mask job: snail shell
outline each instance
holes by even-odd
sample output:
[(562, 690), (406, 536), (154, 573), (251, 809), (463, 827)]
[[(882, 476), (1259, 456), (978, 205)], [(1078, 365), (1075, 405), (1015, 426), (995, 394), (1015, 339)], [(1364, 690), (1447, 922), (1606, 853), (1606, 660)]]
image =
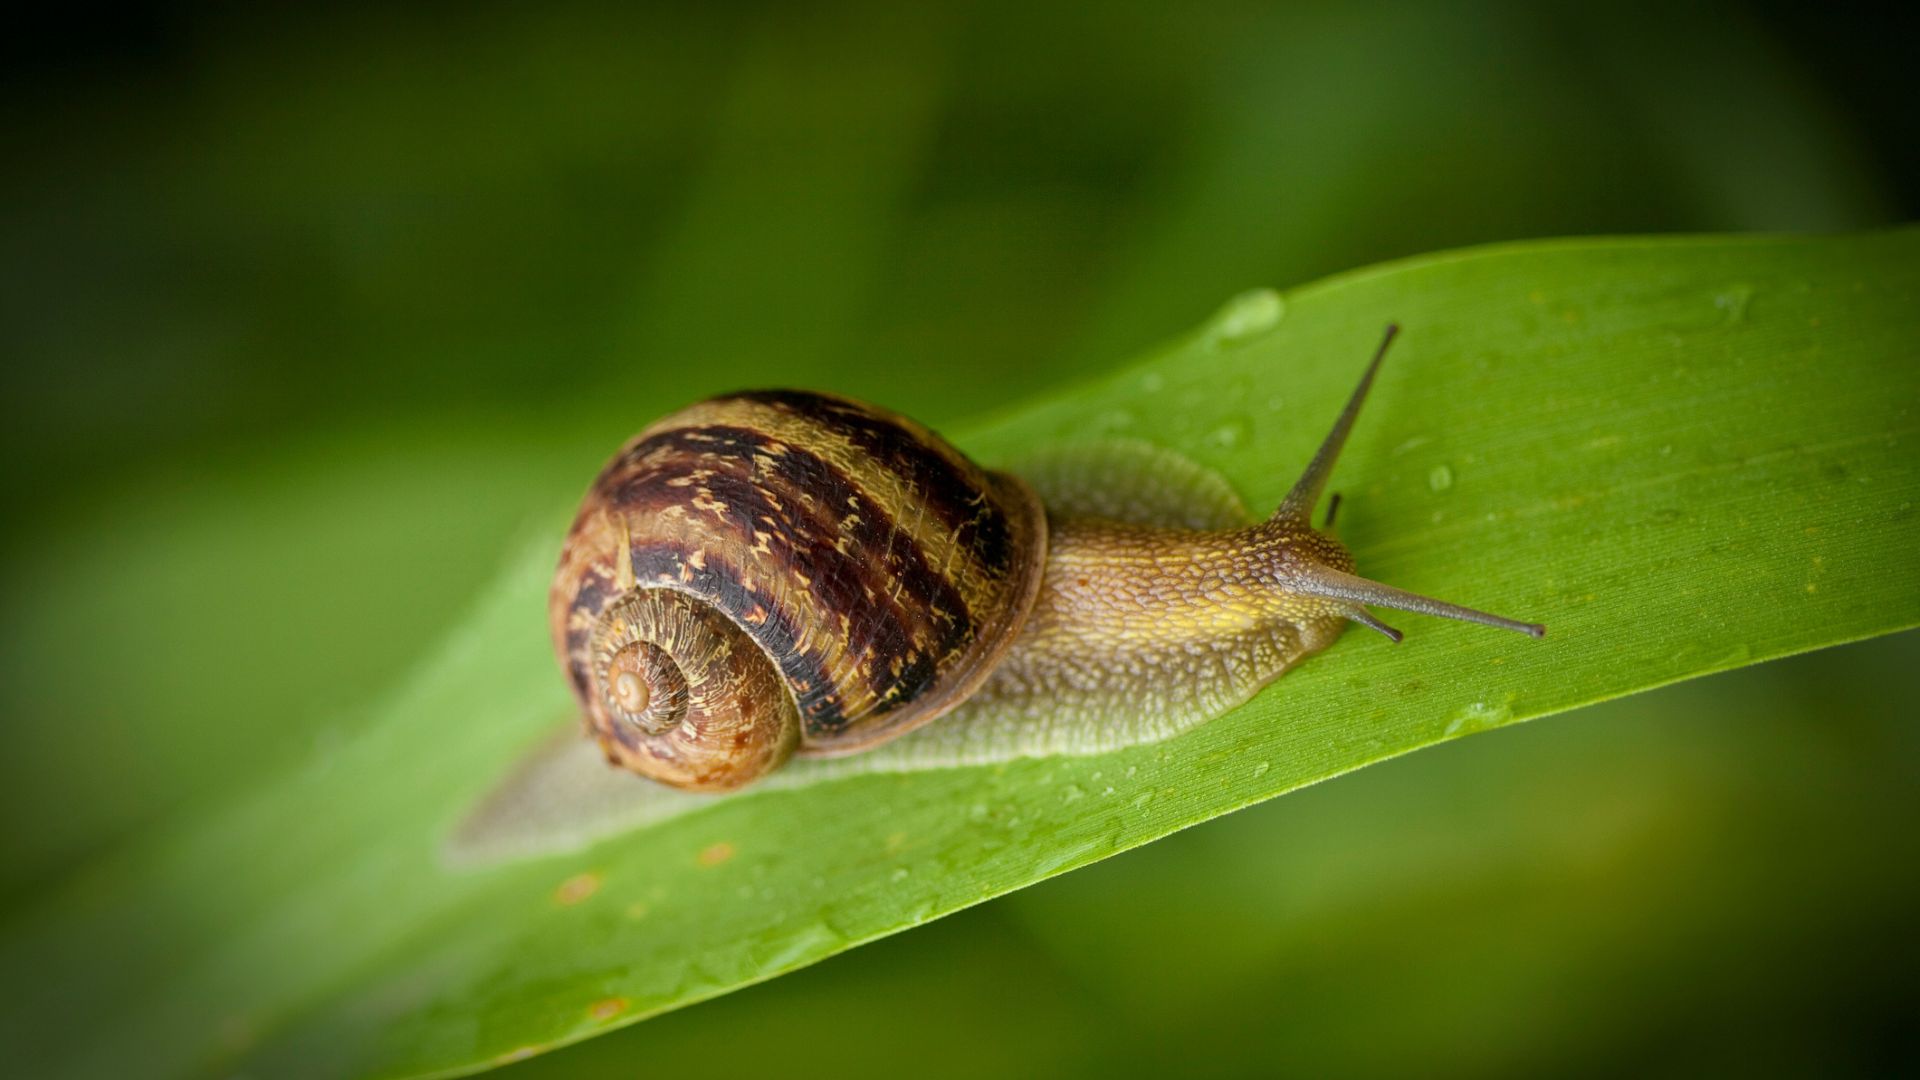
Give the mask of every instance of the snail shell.
[(551, 631), (582, 713), (609, 760), (675, 786), (699, 790), (732, 789), (776, 768), (795, 752), (834, 754), (856, 750), (926, 723), (968, 697), (991, 672), (1036, 600), (1047, 543), (1046, 514), (1025, 482), (982, 469), (925, 426), (877, 407), (825, 394), (770, 390), (704, 401), (658, 421), (635, 437), (596, 478), (572, 526), (550, 596)]

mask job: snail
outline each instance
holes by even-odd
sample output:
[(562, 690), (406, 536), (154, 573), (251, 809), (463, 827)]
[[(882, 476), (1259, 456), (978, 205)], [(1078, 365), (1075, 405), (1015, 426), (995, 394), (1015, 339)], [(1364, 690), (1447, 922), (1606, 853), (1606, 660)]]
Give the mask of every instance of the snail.
[(1044, 503), (1025, 479), (980, 467), (930, 429), (890, 411), (832, 394), (785, 390), (740, 392), (703, 401), (659, 420), (636, 435), (598, 475), (572, 523), (549, 594), (549, 622), (559, 661), (590, 733), (609, 762), (679, 789), (725, 792), (752, 783), (797, 756), (829, 757), (870, 750), (967, 705), (965, 723), (1056, 724), (1096, 732), (1104, 714), (1209, 713), (1238, 703), (1335, 639), (1353, 621), (1399, 641), (1402, 635), (1366, 610), (1372, 604), (1543, 636), (1545, 628), (1414, 594), (1357, 576), (1348, 550), (1309, 520), (1397, 329), (1391, 324), (1354, 392), (1298, 481), (1266, 520), (1198, 528), (1087, 513), (1108, 493), (1086, 483)]

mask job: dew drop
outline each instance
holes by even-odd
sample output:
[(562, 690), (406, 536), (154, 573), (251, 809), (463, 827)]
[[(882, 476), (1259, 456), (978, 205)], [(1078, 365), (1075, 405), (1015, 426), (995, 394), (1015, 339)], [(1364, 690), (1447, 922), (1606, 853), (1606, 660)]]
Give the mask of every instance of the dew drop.
[(1239, 445), (1247, 439), (1252, 429), (1251, 420), (1242, 416), (1230, 416), (1209, 431), (1206, 438), (1208, 444), (1225, 450)]
[(1086, 792), (1077, 785), (1069, 784), (1063, 789), (1061, 800), (1063, 804), (1069, 804), (1085, 797)]
[(1265, 775), (1270, 769), (1270, 763), (1266, 761), (1262, 761), (1255, 764), (1252, 774), (1255, 779)]
[(1754, 292), (1752, 286), (1742, 283), (1726, 286), (1714, 299), (1715, 306), (1723, 312), (1725, 324), (1730, 325), (1743, 321)]
[(1238, 345), (1268, 332), (1280, 323), (1285, 313), (1285, 300), (1272, 289), (1256, 289), (1237, 295), (1221, 307), (1207, 326), (1210, 343), (1216, 347), (1228, 347)]
[(890, 880), (896, 883), (906, 880), (909, 876), (910, 872), (907, 868), (901, 867), (893, 870), (890, 876)]
[(1444, 733), (1449, 736), (1478, 732), (1506, 722), (1511, 716), (1510, 704), (1481, 702), (1472, 702), (1455, 712)]
[(1450, 489), (1454, 482), (1454, 475), (1450, 466), (1443, 463), (1433, 467), (1428, 474), (1428, 481), (1430, 489), (1436, 493), (1441, 493)]

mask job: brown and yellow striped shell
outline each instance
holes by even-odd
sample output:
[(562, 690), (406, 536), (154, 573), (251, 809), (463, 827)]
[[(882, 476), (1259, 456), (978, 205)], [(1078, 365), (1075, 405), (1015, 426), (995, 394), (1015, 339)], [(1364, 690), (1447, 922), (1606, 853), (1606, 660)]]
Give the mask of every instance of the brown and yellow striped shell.
[(985, 679), (1035, 603), (1047, 544), (1045, 511), (1022, 480), (981, 469), (932, 431), (904, 417), (852, 400), (806, 392), (765, 390), (709, 399), (665, 418), (638, 434), (598, 476), (572, 526), (550, 594), (550, 626), (569, 682), (608, 760), (675, 786), (713, 791), (738, 787), (777, 767), (792, 753), (832, 754), (856, 750), (922, 725), (965, 699)]

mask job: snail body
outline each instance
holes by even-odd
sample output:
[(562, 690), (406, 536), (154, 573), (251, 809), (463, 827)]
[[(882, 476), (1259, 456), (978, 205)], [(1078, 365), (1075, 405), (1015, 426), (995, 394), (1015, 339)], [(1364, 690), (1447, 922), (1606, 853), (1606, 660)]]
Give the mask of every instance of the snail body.
[(1315, 459), (1273, 516), (1255, 523), (1201, 510), (1178, 524), (1161, 512), (1129, 513), (1095, 485), (1050, 483), (1045, 505), (1024, 479), (982, 469), (933, 432), (902, 416), (848, 399), (799, 391), (756, 391), (707, 400), (665, 418), (638, 434), (597, 477), (571, 528), (548, 600), (555, 647), (590, 732), (609, 761), (672, 786), (699, 791), (733, 790), (777, 769), (792, 755), (833, 756), (879, 747), (966, 704), (944, 736), (963, 752), (969, 741), (1006, 742), (1006, 727), (1068, 725), (1098, 747), (1102, 715), (1211, 715), (1235, 705), (1358, 622), (1400, 639), (1363, 605), (1396, 607), (1541, 635), (1544, 629), (1408, 593), (1355, 576), (1349, 552), (1308, 520), (1393, 334), (1392, 329)]

